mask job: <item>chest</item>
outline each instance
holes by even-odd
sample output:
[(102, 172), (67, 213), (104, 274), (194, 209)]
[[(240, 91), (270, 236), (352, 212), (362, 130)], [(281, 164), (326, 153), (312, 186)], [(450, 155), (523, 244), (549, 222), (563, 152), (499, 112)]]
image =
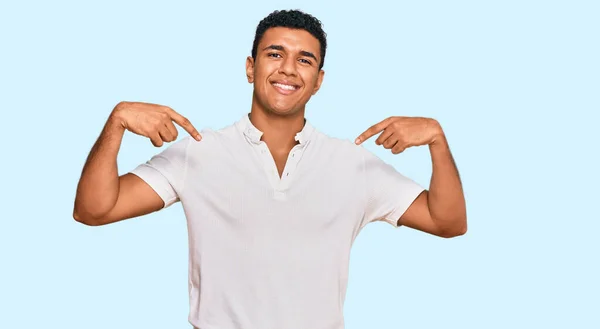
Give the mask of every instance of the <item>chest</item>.
[[(259, 230), (277, 232), (285, 235), (286, 231), (295, 236), (303, 233), (311, 235), (319, 232), (323, 234), (349, 232), (354, 231), (362, 216), (364, 207), (363, 181), (359, 166), (351, 163), (338, 161), (307, 152), (303, 154), (294, 149), (283, 159), (270, 155), (262, 159), (260, 149), (257, 156), (247, 158), (243, 161), (232, 161), (227, 156), (216, 157), (195, 168), (190, 166), (182, 202), (188, 213), (196, 214), (192, 220), (198, 225), (202, 225), (202, 221), (216, 221), (241, 233)], [(275, 170), (280, 165), (284, 167), (280, 174)]]

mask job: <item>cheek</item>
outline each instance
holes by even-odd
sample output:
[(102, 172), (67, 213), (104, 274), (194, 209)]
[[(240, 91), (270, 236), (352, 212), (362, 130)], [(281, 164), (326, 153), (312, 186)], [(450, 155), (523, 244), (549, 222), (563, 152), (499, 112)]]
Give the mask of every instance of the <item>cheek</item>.
[(254, 74), (255, 82), (262, 82), (264, 79), (264, 73), (260, 70), (255, 70)]
[(264, 77), (269, 75), (265, 73), (269, 71), (268, 63), (258, 60), (254, 69), (254, 74), (255, 82), (260, 82), (265, 79), (266, 78)]
[(315, 87), (316, 87), (317, 81), (318, 76), (311, 72), (304, 75), (303, 76), (303, 80), (305, 83), (305, 88), (307, 93), (312, 93)]

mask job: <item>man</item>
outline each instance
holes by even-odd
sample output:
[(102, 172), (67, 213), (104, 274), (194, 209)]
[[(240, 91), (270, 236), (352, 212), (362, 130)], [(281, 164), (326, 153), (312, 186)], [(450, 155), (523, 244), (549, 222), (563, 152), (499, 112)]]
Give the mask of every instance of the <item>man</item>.
[[(306, 328), (344, 328), (343, 310), (351, 245), (359, 232), (368, 223), (381, 220), (396, 226), (402, 225), (443, 237), (457, 236), (466, 233), (466, 209), (459, 176), (440, 125), (432, 118), (390, 117), (362, 132), (354, 143), (330, 137), (316, 130), (305, 118), (305, 105), (323, 83), (326, 39), (319, 20), (299, 11), (275, 11), (258, 24), (252, 51), (246, 62), (247, 79), (254, 87), (251, 111), (236, 123), (216, 131), (205, 129), (201, 135), (187, 119), (167, 106), (123, 101), (114, 108), (84, 167), (75, 200), (74, 219), (88, 225), (103, 225), (157, 211), (180, 201), (187, 217), (190, 244), (189, 279), (190, 310), (189, 321), (194, 327), (203, 329), (250, 328), (271, 329)], [(411, 146), (428, 145), (434, 162), (429, 192), (359, 145), (379, 133), (376, 142), (396, 154)], [(178, 138), (175, 121), (191, 135), (176, 142), (131, 172), (119, 177), (116, 162), (118, 150), (125, 130), (148, 137), (157, 148)]]

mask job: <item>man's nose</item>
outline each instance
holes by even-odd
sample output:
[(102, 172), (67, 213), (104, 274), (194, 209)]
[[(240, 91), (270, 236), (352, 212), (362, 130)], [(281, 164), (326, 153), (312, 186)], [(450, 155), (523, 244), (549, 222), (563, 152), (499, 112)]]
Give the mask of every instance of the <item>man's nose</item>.
[(296, 75), (296, 62), (294, 58), (295, 57), (287, 57), (281, 62), (280, 71), (282, 73), (288, 75)]

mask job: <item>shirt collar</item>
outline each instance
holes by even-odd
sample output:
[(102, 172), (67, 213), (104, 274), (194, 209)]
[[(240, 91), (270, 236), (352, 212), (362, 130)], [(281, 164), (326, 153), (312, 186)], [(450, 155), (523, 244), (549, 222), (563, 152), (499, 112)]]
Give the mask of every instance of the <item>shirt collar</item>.
[[(260, 144), (263, 132), (254, 126), (250, 120), (249, 113), (244, 115), (236, 124), (239, 129), (243, 132), (248, 141), (254, 144)], [(304, 146), (310, 142), (312, 136), (315, 129), (309, 122), (309, 121), (305, 119), (305, 124), (302, 130), (295, 135), (295, 140), (299, 142), (299, 144)]]

